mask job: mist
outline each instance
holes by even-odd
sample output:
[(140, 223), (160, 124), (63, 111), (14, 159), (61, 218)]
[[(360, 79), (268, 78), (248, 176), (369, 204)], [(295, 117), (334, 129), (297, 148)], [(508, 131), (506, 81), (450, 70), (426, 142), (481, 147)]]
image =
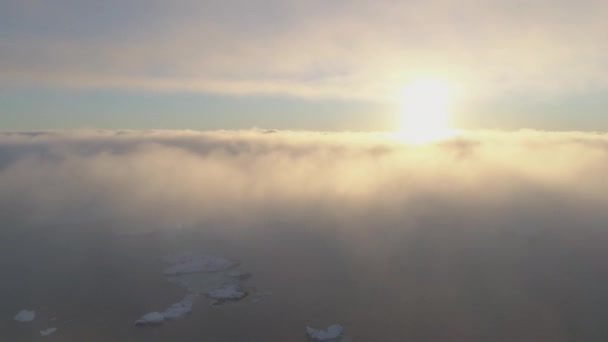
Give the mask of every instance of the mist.
[[(25, 302), (45, 301), (48, 309), (62, 300), (41, 297), (66, 290), (64, 281), (41, 290), (42, 272), (75, 276), (85, 266), (64, 261), (112, 259), (125, 272), (115, 272), (111, 262), (96, 270), (124, 285), (124, 298), (133, 298), (145, 281), (156, 281), (144, 272), (155, 267), (153, 261), (169, 251), (201, 248), (235, 257), (251, 268), (258, 286), (270, 288), (277, 294), (271, 307), (281, 313), (280, 330), (257, 330), (245, 323), (251, 316), (235, 319), (253, 340), (294, 340), (306, 319), (322, 325), (340, 319), (353, 341), (458, 341), (604, 341), (608, 336), (605, 320), (608, 315), (606, 244), (608, 240), (608, 136), (600, 133), (523, 131), (513, 132), (471, 132), (427, 144), (412, 144), (385, 133), (335, 133), (262, 130), (201, 132), (191, 131), (84, 131), (6, 132), (0, 134), (0, 213), (5, 268), (18, 275), (1, 285), (4, 294)], [(161, 336), (129, 331), (129, 339), (163, 340)], [(239, 334), (218, 332), (215, 341), (243, 340)], [(142, 293), (128, 313), (146, 307)], [(44, 260), (51, 255), (59, 265), (44, 267)], [(8, 316), (21, 306), (17, 301), (5, 310)], [(28, 277), (37, 284), (22, 286)], [(137, 268), (141, 278), (129, 276)], [(264, 328), (275, 316), (261, 323)]]
[(602, 134), (523, 131), (512, 133), (483, 132), (460, 136), (431, 144), (414, 145), (382, 133), (334, 133), (251, 131), (186, 132), (172, 131), (83, 132), (4, 133), (0, 137), (0, 202), (3, 207), (16, 206), (29, 213), (12, 212), (8, 214), (32, 223), (44, 224), (48, 220), (88, 220), (92, 217), (132, 220), (148, 220), (162, 224), (194, 223), (208, 219), (233, 221), (242, 224), (303, 217), (358, 222), (364, 217), (378, 223), (407, 220), (430, 214), (443, 219), (455, 211), (467, 214), (472, 219), (484, 218), (496, 223), (505, 222), (500, 216), (513, 217), (516, 211), (547, 220), (546, 211), (591, 218), (602, 214), (601, 202), (606, 199), (606, 182), (608, 137)]

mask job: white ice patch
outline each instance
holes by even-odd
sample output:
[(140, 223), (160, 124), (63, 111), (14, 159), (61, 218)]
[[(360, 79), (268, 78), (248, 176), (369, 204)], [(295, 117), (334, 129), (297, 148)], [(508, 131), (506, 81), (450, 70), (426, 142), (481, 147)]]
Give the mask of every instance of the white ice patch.
[(158, 312), (153, 312), (146, 314), (139, 319), (134, 323), (137, 325), (155, 325), (162, 324), (165, 318), (164, 315)]
[(53, 328), (48, 328), (44, 330), (41, 330), (40, 333), (41, 336), (48, 336), (52, 334), (57, 331), (57, 328), (51, 327)]
[(326, 340), (330, 340), (335, 339), (341, 336), (343, 332), (343, 328), (340, 324), (335, 324), (328, 327), (327, 330), (320, 330), (308, 327), (306, 329), (308, 336), (313, 339), (321, 341)]
[(219, 288), (211, 291), (207, 292), (207, 296), (210, 298), (222, 301), (231, 300), (238, 300), (243, 298), (248, 294), (244, 290), (243, 291), (238, 283), (231, 283), (229, 284), (225, 284)]
[(240, 282), (249, 278), (252, 274), (238, 270), (231, 270), (238, 266), (238, 262), (223, 257), (189, 253), (180, 253), (167, 256), (162, 259), (170, 265), (164, 272), (169, 281), (186, 289), (189, 294), (183, 301), (174, 304), (162, 313), (166, 319), (172, 319), (180, 317), (191, 311), (194, 298), (199, 295), (203, 295), (212, 300), (212, 305), (218, 305), (230, 301), (236, 301), (245, 297), (249, 294), (242, 288)]
[(237, 265), (236, 262), (223, 257), (204, 255), (182, 254), (179, 255), (169, 256), (163, 259), (172, 266), (165, 269), (164, 273), (167, 275), (178, 275), (196, 273), (208, 273), (224, 271)]
[(14, 320), (20, 322), (30, 322), (34, 320), (35, 318), (35, 311), (31, 310), (22, 310), (14, 316)]
[(181, 317), (185, 315), (190, 312), (191, 312), (194, 300), (194, 295), (188, 295), (181, 301), (173, 304), (162, 313), (165, 319), (176, 319)]

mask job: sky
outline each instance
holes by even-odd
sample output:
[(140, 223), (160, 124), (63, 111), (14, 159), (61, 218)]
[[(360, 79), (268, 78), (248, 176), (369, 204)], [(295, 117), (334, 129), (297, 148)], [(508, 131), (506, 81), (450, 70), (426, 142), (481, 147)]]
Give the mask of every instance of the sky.
[(512, 130), (522, 129), (604, 131), (608, 129), (608, 45), (608, 25), (604, 25), (608, 4), (600, 0), (477, 1), (471, 0), (352, 1), (286, 0), (250, 1), (240, 0), (170, 1), (144, 0), (70, 1), (5, 0), (0, 3), (0, 130), (86, 129), (193, 129), (197, 130), (266, 128), (332, 131), (383, 131), (396, 129), (402, 109), (398, 104), (404, 88), (420, 77), (429, 77), (455, 84), (457, 89), (449, 108), (449, 125), (454, 128)]

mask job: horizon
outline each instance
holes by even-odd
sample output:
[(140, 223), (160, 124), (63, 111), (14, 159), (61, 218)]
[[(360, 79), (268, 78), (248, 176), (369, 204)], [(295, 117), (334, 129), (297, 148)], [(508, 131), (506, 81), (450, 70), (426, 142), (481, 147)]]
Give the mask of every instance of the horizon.
[(363, 342), (608, 342), (608, 43), (608, 1), (602, 0), (79, 0), (0, 0), (0, 258), (4, 277), (0, 283), (0, 341), (37, 341), (47, 336), (58, 341)]

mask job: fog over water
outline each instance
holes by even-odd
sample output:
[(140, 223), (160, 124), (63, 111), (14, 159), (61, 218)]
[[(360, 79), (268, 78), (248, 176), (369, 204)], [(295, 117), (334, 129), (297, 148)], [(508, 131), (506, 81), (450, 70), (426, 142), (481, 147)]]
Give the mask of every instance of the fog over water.
[[(598, 133), (521, 131), (517, 132), (474, 132), (423, 145), (410, 144), (385, 133), (334, 133), (248, 130), (244, 131), (93, 131), (0, 133), (0, 264), (5, 273), (0, 284), (0, 340), (25, 341), (41, 339), (39, 331), (53, 326), (59, 330), (48, 338), (60, 341), (165, 341), (169, 340), (248, 341), (306, 341), (305, 326), (326, 327), (337, 322), (345, 327), (344, 341), (607, 341), (608, 333), (608, 135)], [(266, 295), (215, 308), (198, 299), (190, 315), (156, 328), (133, 327), (133, 322), (146, 312), (159, 310), (183, 298), (184, 290), (168, 282), (163, 275), (162, 256), (181, 251), (198, 251), (235, 259), (252, 275), (248, 287)], [(30, 323), (16, 323), (12, 317), (21, 309), (37, 310), (37, 319)]]

